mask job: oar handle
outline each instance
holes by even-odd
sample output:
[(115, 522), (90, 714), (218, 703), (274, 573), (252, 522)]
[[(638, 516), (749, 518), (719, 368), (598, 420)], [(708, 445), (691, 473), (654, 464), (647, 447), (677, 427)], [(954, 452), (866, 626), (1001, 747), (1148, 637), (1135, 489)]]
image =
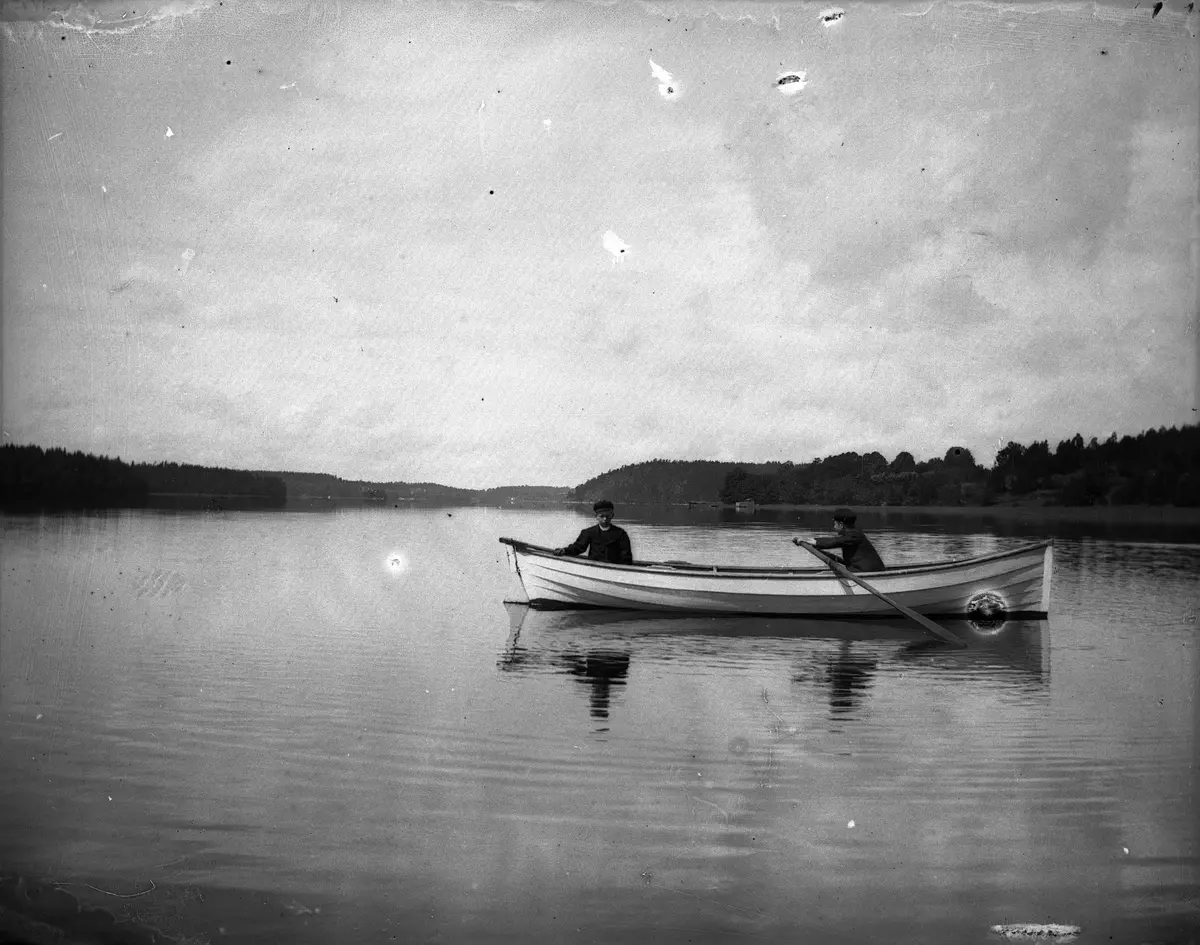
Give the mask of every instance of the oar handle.
[(835, 559), (824, 551), (818, 548), (811, 542), (798, 538), (794, 538), (793, 543), (798, 546), (805, 548), (824, 561), (832, 566), (839, 563)]

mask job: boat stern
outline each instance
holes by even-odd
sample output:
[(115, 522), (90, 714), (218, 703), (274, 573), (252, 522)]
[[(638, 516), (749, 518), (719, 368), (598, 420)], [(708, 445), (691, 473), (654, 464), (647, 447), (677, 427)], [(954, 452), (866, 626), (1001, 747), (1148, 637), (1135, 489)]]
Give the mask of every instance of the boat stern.
[(1041, 600), (1040, 608), (1043, 614), (1049, 615), (1051, 596), (1051, 590), (1054, 556), (1054, 548), (1052, 540), (1045, 548), (1043, 562), (1043, 574)]

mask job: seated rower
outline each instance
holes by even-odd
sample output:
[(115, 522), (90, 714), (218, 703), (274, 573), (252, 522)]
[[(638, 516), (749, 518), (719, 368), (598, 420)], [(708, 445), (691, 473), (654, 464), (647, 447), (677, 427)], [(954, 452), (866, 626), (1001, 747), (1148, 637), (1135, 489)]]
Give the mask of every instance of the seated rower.
[(850, 571), (875, 571), (884, 570), (884, 565), (880, 557), (865, 534), (855, 526), (856, 513), (846, 508), (839, 508), (833, 513), (835, 535), (807, 539), (793, 538), (793, 543), (799, 545), (805, 539), (819, 549), (841, 548), (843, 562)]
[(599, 500), (592, 505), (598, 524), (582, 530), (576, 540), (569, 545), (555, 550), (554, 554), (576, 556), (587, 550), (589, 559), (620, 564), (633, 564), (631, 543), (627, 533), (619, 527), (612, 524), (614, 505), (610, 500)]

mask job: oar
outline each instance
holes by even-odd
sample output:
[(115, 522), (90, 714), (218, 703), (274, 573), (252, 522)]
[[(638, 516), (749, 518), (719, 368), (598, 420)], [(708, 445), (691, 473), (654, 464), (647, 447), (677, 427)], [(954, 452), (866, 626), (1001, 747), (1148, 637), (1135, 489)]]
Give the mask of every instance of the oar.
[(841, 577), (857, 584), (917, 623), (922, 627), (946, 642), (959, 647), (967, 647), (966, 643), (961, 639), (920, 614), (889, 597), (855, 574), (835, 559), (819, 550), (810, 542), (795, 540), (796, 544), (800, 545), (823, 561)]

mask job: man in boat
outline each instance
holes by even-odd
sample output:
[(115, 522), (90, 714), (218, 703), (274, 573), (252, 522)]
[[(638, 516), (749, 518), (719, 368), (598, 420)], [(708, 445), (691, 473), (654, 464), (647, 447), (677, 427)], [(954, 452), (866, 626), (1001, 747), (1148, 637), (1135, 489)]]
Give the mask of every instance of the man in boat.
[[(850, 571), (874, 571), (883, 570), (884, 566), (880, 557), (865, 534), (856, 527), (856, 512), (846, 508), (837, 508), (833, 515), (835, 535), (806, 539), (818, 549), (841, 548), (843, 563)], [(793, 538), (793, 543), (799, 545), (805, 539)]]
[(599, 500), (592, 506), (598, 523), (582, 530), (576, 540), (566, 547), (555, 549), (555, 554), (576, 556), (587, 550), (589, 559), (612, 563), (625, 564), (633, 564), (630, 540), (628, 534), (622, 529), (612, 524), (614, 505), (610, 500)]

